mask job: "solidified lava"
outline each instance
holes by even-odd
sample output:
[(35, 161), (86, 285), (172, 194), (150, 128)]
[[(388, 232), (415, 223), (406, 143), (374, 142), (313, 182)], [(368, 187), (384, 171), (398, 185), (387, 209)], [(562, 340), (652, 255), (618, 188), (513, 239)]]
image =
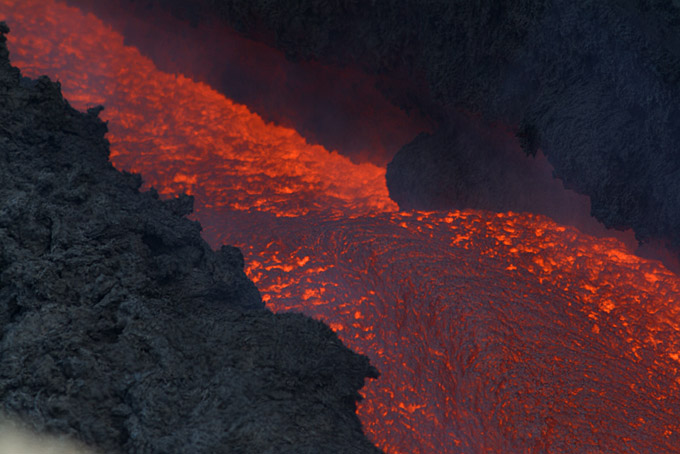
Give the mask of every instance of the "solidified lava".
[(10, 48), (28, 74), (47, 73), (64, 80), (64, 92), (82, 105), (105, 103), (115, 166), (143, 173), (147, 183), (165, 194), (186, 190), (197, 197), (196, 216), (204, 226), (204, 237), (215, 247), (225, 242), (243, 248), (249, 273), (273, 311), (297, 310), (324, 320), (354, 349), (368, 355), (383, 375), (366, 387), (359, 413), (369, 437), (389, 453), (573, 452), (672, 453), (680, 446), (680, 318), (680, 280), (657, 263), (633, 256), (616, 240), (596, 239), (536, 215), (474, 211), (403, 213), (388, 199), (383, 169), (367, 164), (357, 165), (320, 147), (311, 147), (294, 131), (269, 124), (209, 88), (179, 75), (161, 73), (97, 19), (51, 2), (1, 0), (0, 13), (17, 24)]
[[(15, 63), (30, 77), (46, 72), (64, 83), (63, 92), (74, 105), (81, 108), (101, 104), (107, 106), (101, 117), (110, 121), (108, 138), (112, 145), (111, 159), (115, 165), (139, 172), (142, 161), (153, 162), (163, 159), (166, 163), (144, 173), (144, 178), (165, 194), (185, 191), (195, 194), (204, 193), (210, 204), (262, 211), (273, 211), (280, 215), (297, 215), (312, 209), (343, 207), (341, 212), (396, 209), (396, 204), (389, 199), (384, 181), (384, 170), (372, 164), (355, 165), (347, 158), (318, 146), (311, 146), (294, 130), (267, 124), (244, 106), (233, 103), (205, 84), (195, 83), (181, 75), (161, 73), (135, 49), (123, 45), (123, 38), (94, 17), (55, 2), (3, 0), (1, 13), (17, 22), (10, 46)], [(213, 177), (200, 181), (183, 170), (189, 161), (211, 162)], [(39, 29), (52, 25), (49, 37)]]

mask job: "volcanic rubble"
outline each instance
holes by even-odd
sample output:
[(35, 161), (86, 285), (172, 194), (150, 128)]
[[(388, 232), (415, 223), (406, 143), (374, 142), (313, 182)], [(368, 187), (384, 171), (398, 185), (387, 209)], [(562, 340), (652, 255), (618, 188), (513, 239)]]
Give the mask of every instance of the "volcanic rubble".
[(0, 29), (0, 410), (39, 431), (69, 435), (106, 453), (251, 453), (381, 452), (365, 438), (354, 408), (365, 379), (378, 374), (366, 357), (349, 351), (326, 325), (299, 314), (274, 314), (265, 309), (257, 289), (243, 272), (243, 257), (237, 248), (226, 246), (215, 252), (200, 237), (201, 226), (185, 216), (192, 211), (192, 197), (180, 196), (163, 202), (154, 190), (140, 192), (141, 176), (115, 170), (108, 160), (107, 126), (98, 118), (99, 107), (78, 113), (62, 96), (59, 85), (44, 77), (31, 81), (10, 65), (3, 22)]

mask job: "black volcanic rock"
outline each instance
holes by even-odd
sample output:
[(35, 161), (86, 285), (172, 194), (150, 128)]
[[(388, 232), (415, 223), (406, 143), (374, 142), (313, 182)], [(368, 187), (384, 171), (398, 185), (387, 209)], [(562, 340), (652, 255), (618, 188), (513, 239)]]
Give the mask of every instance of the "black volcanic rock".
[(547, 162), (523, 155), (509, 131), (493, 130), (477, 118), (460, 115), (446, 127), (431, 134), (424, 133), (400, 150), (387, 167), (386, 178), (390, 196), (403, 210), (443, 210), (473, 208), (503, 212), (507, 211), (541, 213), (558, 219), (570, 204), (575, 195), (565, 193), (560, 182), (555, 180)]
[(226, 246), (214, 253), (200, 237), (200, 224), (183, 217), (191, 211), (192, 198), (184, 196), (162, 202), (154, 191), (139, 192), (141, 177), (116, 171), (109, 162), (106, 126), (97, 116), (99, 108), (80, 114), (63, 99), (59, 85), (44, 77), (34, 80), (25, 79), (9, 63), (4, 34), (9, 30), (3, 22), (0, 33), (0, 409), (41, 431), (69, 434), (108, 453), (306, 453), (329, 452), (366, 453), (379, 452), (363, 435), (354, 407), (365, 378), (378, 375), (366, 357), (351, 353), (327, 326), (298, 314), (273, 314), (264, 308), (258, 291), (243, 273), (243, 257), (238, 249)]

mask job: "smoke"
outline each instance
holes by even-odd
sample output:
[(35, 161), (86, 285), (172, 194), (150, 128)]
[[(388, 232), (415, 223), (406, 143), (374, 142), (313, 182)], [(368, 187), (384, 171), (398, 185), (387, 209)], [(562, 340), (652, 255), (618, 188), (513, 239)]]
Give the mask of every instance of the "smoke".
[(0, 420), (0, 454), (95, 454), (96, 452), (73, 440), (64, 436), (49, 436), (32, 431), (24, 427), (18, 423), (4, 418)]
[(151, 2), (143, 6), (123, 1), (102, 3), (89, 0), (68, 0), (73, 4), (93, 12), (125, 35), (125, 40), (153, 59), (155, 65), (169, 72), (189, 74), (193, 78), (207, 83), (234, 100), (245, 104), (268, 120), (297, 130), (309, 141), (334, 149), (356, 162), (369, 161), (384, 167), (399, 150), (387, 173), (390, 196), (404, 209), (442, 210), (472, 208), (546, 214), (558, 222), (574, 226), (587, 233), (602, 237), (615, 236), (635, 251), (636, 243), (633, 233), (608, 230), (591, 216), (591, 204), (589, 198), (564, 188), (562, 182), (553, 178), (553, 168), (542, 153), (529, 158), (522, 152), (511, 128), (486, 124), (481, 119), (452, 112), (442, 128), (429, 137), (424, 135), (412, 140), (419, 131), (432, 129), (431, 125), (412, 111), (410, 116), (390, 103), (408, 91), (396, 81), (363, 73), (357, 69), (333, 67), (314, 61), (290, 61), (281, 51), (243, 37), (214, 17), (209, 17), (200, 8), (190, 11), (176, 7), (183, 2), (162, 4)]

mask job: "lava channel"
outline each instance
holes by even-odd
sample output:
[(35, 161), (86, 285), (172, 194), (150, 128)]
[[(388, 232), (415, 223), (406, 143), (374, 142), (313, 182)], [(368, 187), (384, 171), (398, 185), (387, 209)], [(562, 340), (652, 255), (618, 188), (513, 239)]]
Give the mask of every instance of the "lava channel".
[(195, 216), (204, 225), (204, 237), (214, 248), (226, 242), (241, 247), (246, 257), (248, 274), (257, 284), (270, 310), (299, 311), (326, 321), (351, 348), (368, 355), (383, 375), (366, 386), (358, 412), (369, 437), (387, 453), (565, 453), (569, 452), (672, 453), (680, 446), (680, 317), (680, 280), (660, 264), (631, 255), (618, 240), (595, 238), (537, 215), (466, 210), (447, 213), (399, 212), (386, 193), (384, 169), (370, 164), (355, 165), (338, 153), (308, 144), (296, 131), (266, 123), (243, 106), (235, 104), (216, 91), (179, 74), (165, 74), (97, 18), (50, 0), (0, 0), (0, 13), (13, 27), (9, 42), (13, 60), (29, 77), (45, 74), (62, 81), (64, 93), (79, 109), (104, 103), (103, 117), (109, 121), (112, 162), (119, 168), (142, 173), (146, 183), (168, 196), (183, 190), (197, 197)]

